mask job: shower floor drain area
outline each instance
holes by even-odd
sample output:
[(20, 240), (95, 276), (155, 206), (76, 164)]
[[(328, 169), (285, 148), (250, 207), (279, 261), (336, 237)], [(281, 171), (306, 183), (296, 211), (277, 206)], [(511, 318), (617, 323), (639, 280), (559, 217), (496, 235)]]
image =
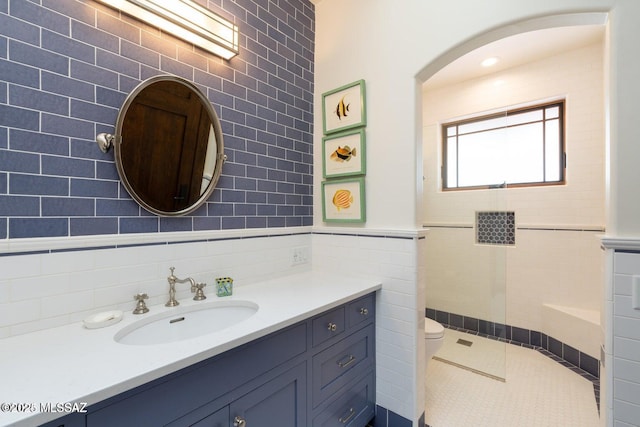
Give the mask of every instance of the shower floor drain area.
[(471, 347), (473, 343), (474, 342), (462, 339), (458, 339), (456, 343), (459, 344), (469, 347)]

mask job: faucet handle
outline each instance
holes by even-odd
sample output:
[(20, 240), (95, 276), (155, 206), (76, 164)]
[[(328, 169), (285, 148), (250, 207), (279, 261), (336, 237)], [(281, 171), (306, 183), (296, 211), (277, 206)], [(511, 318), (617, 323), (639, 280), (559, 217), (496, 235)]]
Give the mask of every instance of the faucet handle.
[(206, 297), (204, 293), (203, 288), (206, 287), (206, 283), (196, 283), (195, 286), (195, 295), (193, 299), (193, 300), (198, 301), (200, 301), (206, 299)]
[(135, 295), (134, 296), (134, 300), (138, 301), (137, 302), (136, 307), (133, 311), (133, 314), (142, 314), (148, 312), (149, 310), (146, 306), (145, 301), (143, 300), (148, 299), (148, 295), (145, 293), (139, 293)]

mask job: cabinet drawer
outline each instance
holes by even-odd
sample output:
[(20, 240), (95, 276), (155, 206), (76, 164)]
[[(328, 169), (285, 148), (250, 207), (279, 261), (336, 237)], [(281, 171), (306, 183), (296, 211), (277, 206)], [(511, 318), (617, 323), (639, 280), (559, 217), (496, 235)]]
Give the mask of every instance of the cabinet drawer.
[(312, 391), (313, 407), (317, 406), (340, 389), (373, 367), (374, 355), (374, 332), (373, 325), (361, 330), (314, 356), (312, 360)]
[(345, 310), (344, 306), (341, 306), (317, 317), (313, 319), (312, 326), (312, 341), (314, 347), (327, 341), (341, 334), (345, 329)]
[(347, 306), (347, 310), (346, 314), (347, 320), (347, 328), (352, 328), (360, 324), (372, 321), (375, 317), (375, 301), (374, 294), (370, 294), (350, 303)]
[(340, 394), (323, 410), (313, 419), (312, 427), (361, 427), (366, 425), (374, 417), (375, 387), (374, 373), (370, 372), (360, 380)]

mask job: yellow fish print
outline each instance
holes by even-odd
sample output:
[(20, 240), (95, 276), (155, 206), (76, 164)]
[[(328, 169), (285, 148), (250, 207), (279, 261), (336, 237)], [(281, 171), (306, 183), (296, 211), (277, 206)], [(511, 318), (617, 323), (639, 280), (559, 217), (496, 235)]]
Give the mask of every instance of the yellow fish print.
[(345, 104), (344, 99), (345, 97), (343, 96), (340, 101), (337, 105), (335, 112), (340, 121), (342, 117), (346, 117), (349, 110), (349, 108), (350, 104)]
[(350, 191), (344, 189), (340, 189), (335, 192), (333, 197), (332, 202), (339, 212), (342, 209), (348, 209), (353, 202), (353, 197)]
[(329, 156), (333, 160), (339, 162), (349, 161), (352, 156), (356, 156), (356, 148), (352, 149), (347, 145), (343, 147), (339, 147)]

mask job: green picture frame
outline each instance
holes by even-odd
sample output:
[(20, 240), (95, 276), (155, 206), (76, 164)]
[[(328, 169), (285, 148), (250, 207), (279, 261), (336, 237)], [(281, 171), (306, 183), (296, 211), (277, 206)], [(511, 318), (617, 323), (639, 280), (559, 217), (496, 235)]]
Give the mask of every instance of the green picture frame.
[(322, 163), (323, 177), (328, 178), (352, 176), (362, 175), (366, 174), (366, 140), (364, 127), (353, 130), (349, 130), (344, 132), (332, 134), (323, 138), (322, 143)]
[(322, 94), (323, 133), (326, 135), (359, 127), (364, 127), (366, 124), (366, 101), (365, 80), (359, 80)]
[(323, 221), (329, 223), (364, 223), (366, 219), (365, 192), (365, 181), (364, 177), (346, 179), (323, 181), (321, 186)]

